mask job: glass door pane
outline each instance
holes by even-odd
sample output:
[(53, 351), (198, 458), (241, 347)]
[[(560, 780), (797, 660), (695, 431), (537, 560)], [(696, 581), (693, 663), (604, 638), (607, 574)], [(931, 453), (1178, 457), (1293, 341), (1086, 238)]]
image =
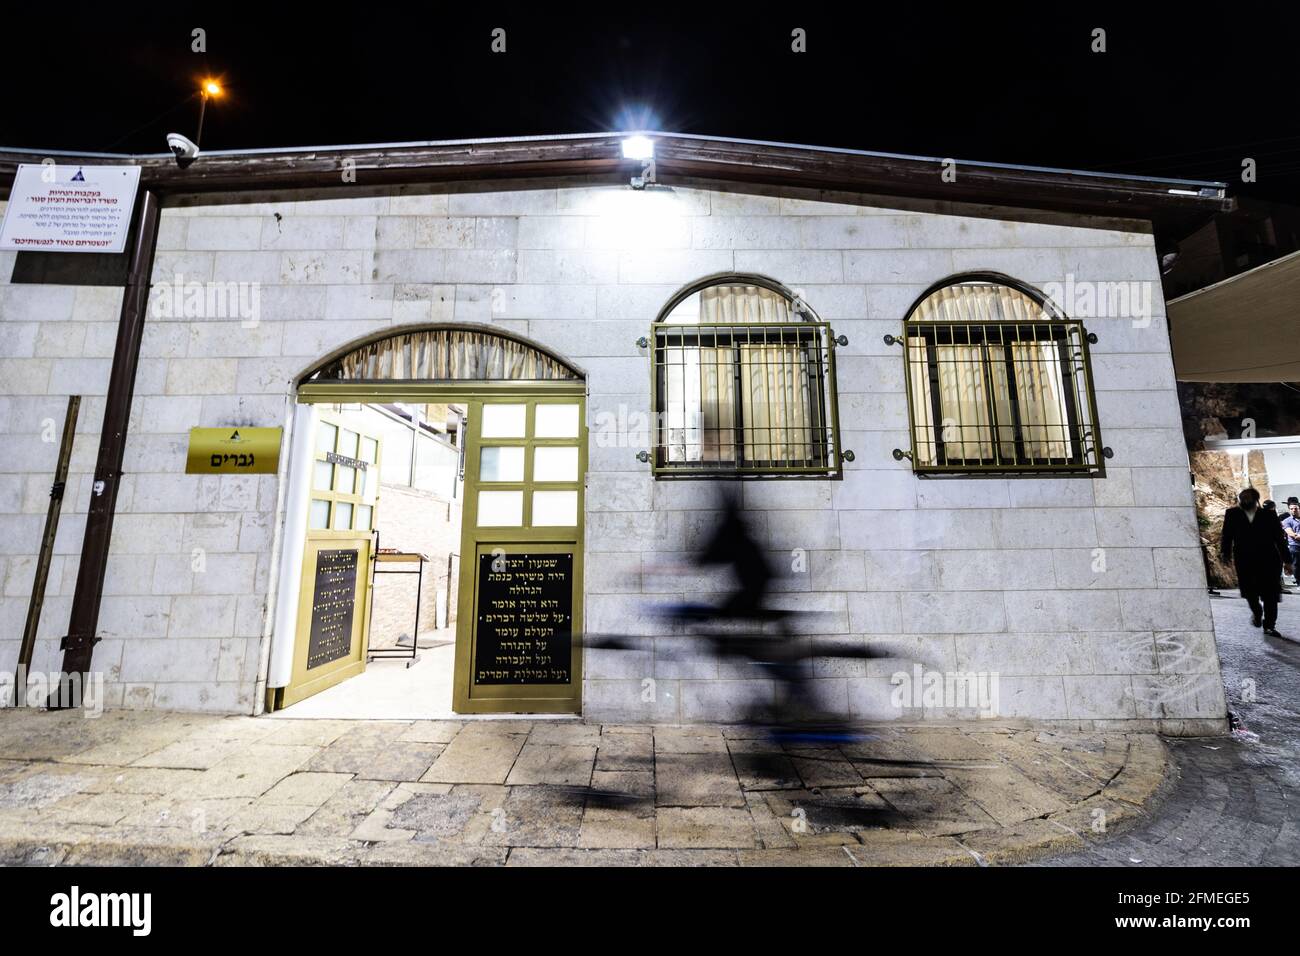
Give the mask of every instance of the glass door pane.
[(571, 446), (538, 446), (534, 450), (533, 480), (537, 482), (576, 482), (578, 478), (578, 448)]
[(484, 446), (480, 453), (480, 480), (487, 482), (522, 482), (524, 478), (525, 449), (521, 446)]
[(577, 491), (534, 491), (532, 501), (532, 523), (534, 527), (568, 527), (577, 525), (577, 507), (578, 495)]
[(527, 406), (522, 404), (503, 404), (485, 403), (482, 407), (482, 419), (479, 437), (486, 438), (525, 438)]
[(535, 410), (534, 438), (577, 438), (579, 433), (579, 406), (575, 404), (537, 404)]
[(322, 422), (318, 424), (317, 436), (317, 451), (324, 453), (334, 452), (337, 435), (338, 430), (336, 426), (327, 422)]
[(478, 525), (482, 527), (517, 527), (523, 524), (523, 491), (479, 491), (478, 496)]
[(321, 491), (329, 491), (333, 490), (333, 472), (334, 466), (328, 462), (317, 461), (315, 464), (313, 484), (313, 489)]

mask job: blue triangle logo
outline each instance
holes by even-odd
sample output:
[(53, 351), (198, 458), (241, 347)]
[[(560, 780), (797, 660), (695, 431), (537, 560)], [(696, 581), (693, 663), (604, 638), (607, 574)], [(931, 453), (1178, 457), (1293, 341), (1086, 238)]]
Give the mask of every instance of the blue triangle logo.
[(81, 168), (79, 168), (76, 174), (72, 177), (70, 181), (77, 182), (84, 182), (85, 180), (83, 173)]

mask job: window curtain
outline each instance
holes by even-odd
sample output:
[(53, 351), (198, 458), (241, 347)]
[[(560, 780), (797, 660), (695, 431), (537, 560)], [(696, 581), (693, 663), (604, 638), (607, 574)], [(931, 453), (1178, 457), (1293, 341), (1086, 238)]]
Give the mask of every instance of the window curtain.
[(937, 440), (938, 434), (933, 416), (931, 393), (930, 371), (925, 340), (919, 336), (909, 336), (906, 345), (910, 394), (909, 398), (913, 425), (917, 464), (930, 465), (938, 464), (937, 453)]
[[(1066, 404), (1068, 400), (1062, 378), (1058, 347), (1055, 342), (1016, 342), (1011, 344), (1012, 358), (1024, 444), (1024, 454), (1031, 459), (1066, 458), (1072, 456)], [(1000, 421), (1004, 413), (999, 411)]]
[[(932, 422), (931, 383), (924, 339), (914, 335), (908, 342), (914, 423), (917, 430), (918, 459), (927, 464), (944, 464), (938, 458), (936, 431), (943, 443), (945, 460), (968, 459), (1032, 462), (1036, 460), (1071, 457), (1071, 437), (1068, 426), (1068, 394), (1061, 374), (1059, 344), (1046, 338), (1048, 324), (1056, 318), (1025, 294), (1004, 285), (970, 283), (944, 287), (925, 299), (913, 313), (913, 321), (1004, 326), (999, 339), (989, 332), (990, 341), (972, 345), (941, 344), (934, 347), (938, 376), (940, 422)], [(1017, 455), (1015, 423), (1017, 412), (1020, 420), (1023, 457)], [(1022, 336), (1016, 325), (1033, 327), (1036, 334)], [(996, 431), (989, 410), (997, 419)]]
[[(813, 412), (805, 363), (805, 350), (797, 344), (740, 344), (738, 348), (740, 368), (741, 410), (744, 457), (748, 461), (803, 462), (811, 459)], [(701, 290), (699, 322), (744, 326), (798, 321), (786, 297), (770, 289), (751, 285), (717, 285)], [(718, 402), (720, 417), (726, 414)]]
[[(751, 284), (709, 286), (697, 294), (698, 310), (675, 309), (669, 321), (700, 326), (698, 346), (663, 348), (661, 355), (665, 454), (669, 462), (730, 465), (761, 462), (824, 464), (824, 438), (816, 427), (820, 398), (820, 383), (810, 374), (808, 345), (784, 341), (775, 329), (769, 342), (763, 333), (747, 335), (746, 328), (799, 322), (783, 294)], [(716, 338), (705, 326), (718, 326)]]
[(792, 311), (788, 300), (782, 295), (764, 287), (748, 285), (718, 285), (704, 288), (700, 294), (699, 323), (749, 325), (767, 323), (784, 323), (797, 320)]
[(935, 348), (938, 365), (941, 420), (940, 433), (947, 459), (983, 459), (992, 457), (992, 423), (989, 416), (988, 391), (984, 365), (984, 349), (980, 346), (939, 345)]
[(742, 399), (743, 438), (746, 458), (751, 461), (810, 462), (814, 421), (804, 349), (797, 345), (740, 345), (740, 360)]
[(736, 436), (733, 352), (731, 348), (695, 347), (689, 348), (668, 348), (664, 350), (665, 382), (664, 411), (668, 460), (672, 462), (734, 463), (736, 459)]
[[(793, 343), (746, 342), (743, 327), (796, 322), (787, 298), (769, 289), (750, 285), (721, 285), (704, 288), (699, 295), (698, 325), (732, 326), (731, 345), (665, 350), (668, 457), (670, 461), (725, 463), (765, 461), (803, 463), (823, 458), (812, 453), (820, 445), (820, 436), (813, 433), (817, 409), (808, 371), (806, 346)], [(738, 403), (741, 423), (736, 423)]]
[(526, 344), (487, 332), (459, 329), (435, 329), (396, 335), (364, 346), (340, 359), (322, 374), (320, 378), (342, 380), (573, 380), (579, 377), (554, 358)]

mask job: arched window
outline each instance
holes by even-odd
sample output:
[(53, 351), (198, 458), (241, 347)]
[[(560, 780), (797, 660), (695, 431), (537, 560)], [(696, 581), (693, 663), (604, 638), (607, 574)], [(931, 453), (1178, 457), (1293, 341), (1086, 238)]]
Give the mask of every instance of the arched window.
[(828, 326), (781, 284), (759, 276), (729, 275), (702, 280), (679, 291), (662, 310), (653, 327), (652, 386), (656, 418), (653, 469), (657, 478), (750, 476), (839, 477), (841, 473), (834, 380), (833, 340)]
[(905, 319), (906, 379), (911, 421), (913, 469), (922, 473), (1056, 473), (1089, 475), (1104, 472), (1088, 354), (1088, 336), (1082, 323), (1066, 318), (1052, 303), (1028, 287), (1002, 276), (978, 274), (947, 281), (924, 294)]
[(341, 381), (362, 382), (401, 380), (406, 381), (527, 381), (579, 380), (583, 377), (560, 358), (534, 343), (481, 327), (449, 325), (381, 333), (359, 344), (354, 344), (328, 357), (302, 381), (313, 382)]

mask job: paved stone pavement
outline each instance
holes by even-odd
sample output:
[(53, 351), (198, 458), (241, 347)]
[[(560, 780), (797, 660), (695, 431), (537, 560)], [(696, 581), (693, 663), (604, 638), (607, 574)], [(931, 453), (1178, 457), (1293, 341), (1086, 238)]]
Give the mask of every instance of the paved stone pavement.
[(1233, 592), (1212, 600), (1216, 636), (1230, 711), (1238, 717), (1242, 728), (1226, 738), (1166, 739), (1172, 760), (1170, 779), (1154, 800), (1149, 820), (1108, 841), (1046, 861), (1054, 865), (1185, 866), (1212, 865), (1300, 865), (1300, 593), (1284, 596), (1277, 630), (1291, 639), (1268, 638), (1251, 625), (1246, 603)]
[(989, 724), (875, 728), (873, 739), (834, 747), (775, 746), (745, 728), (624, 726), (541, 720), (401, 722), (262, 719), (116, 711), (90, 721), (74, 713), (0, 710), (0, 863), (354, 864), (965, 865), (1031, 862), (1046, 865), (1295, 865), (1300, 854), (1300, 594), (1284, 602), (1279, 627), (1298, 641), (1268, 638), (1251, 626), (1243, 602), (1230, 596), (1212, 601), (1228, 701), (1242, 728), (1230, 737), (1164, 740), (1149, 735), (1055, 731)]
[(649, 864), (965, 865), (1011, 863), (1091, 845), (1138, 821), (1165, 774), (1166, 750), (1156, 735), (1057, 731), (985, 724), (879, 728), (870, 739), (834, 746), (771, 744), (751, 730), (713, 726), (618, 726), (569, 721), (349, 721), (272, 719), (117, 711), (90, 720), (76, 713), (0, 711), (0, 862), (36, 864)]

